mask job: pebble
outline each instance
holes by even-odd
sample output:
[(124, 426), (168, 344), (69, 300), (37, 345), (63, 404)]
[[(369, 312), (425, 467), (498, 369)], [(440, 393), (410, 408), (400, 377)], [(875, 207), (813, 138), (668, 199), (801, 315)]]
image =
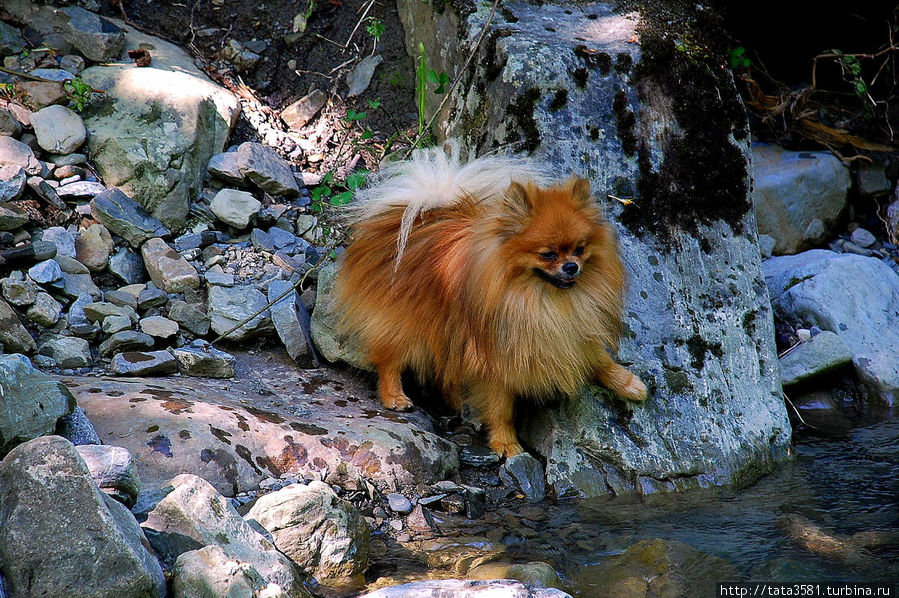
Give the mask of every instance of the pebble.
[(487, 447), (476, 445), (470, 445), (464, 447), (460, 452), (459, 458), (463, 464), (475, 467), (490, 467), (498, 463), (502, 459), (499, 455)]
[(387, 495), (389, 509), (396, 513), (405, 515), (412, 512), (413, 506), (411, 501), (403, 495), (396, 493), (391, 493)]
[(851, 232), (850, 238), (851, 242), (862, 248), (870, 248), (876, 241), (876, 237), (869, 231), (860, 227)]

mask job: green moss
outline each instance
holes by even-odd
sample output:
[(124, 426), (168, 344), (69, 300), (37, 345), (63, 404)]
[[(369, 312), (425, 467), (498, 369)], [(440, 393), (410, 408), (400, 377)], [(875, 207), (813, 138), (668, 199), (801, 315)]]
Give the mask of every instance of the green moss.
[(612, 58), (606, 53), (590, 48), (582, 44), (575, 46), (574, 51), (575, 55), (581, 59), (587, 67), (599, 69), (601, 75), (605, 76), (610, 73), (612, 66)]
[(632, 156), (636, 153), (637, 145), (637, 138), (635, 134), (636, 117), (632, 111), (628, 109), (627, 95), (623, 90), (619, 90), (615, 95), (613, 102), (613, 112), (615, 116), (617, 133), (622, 145), (622, 149), (626, 155)]
[(694, 369), (699, 370), (704, 369), (706, 358), (709, 353), (720, 359), (723, 355), (723, 348), (720, 343), (708, 341), (697, 334), (695, 334), (685, 341), (686, 346), (692, 357), (691, 365)]
[(670, 367), (666, 367), (665, 370), (664, 375), (667, 387), (672, 393), (677, 395), (684, 394), (693, 390), (693, 387), (687, 374), (678, 368)]
[(550, 103), (550, 110), (554, 112), (559, 110), (563, 108), (567, 104), (568, 96), (568, 91), (565, 89), (560, 89), (555, 92), (552, 100)]
[(582, 67), (580, 67), (571, 71), (570, 73), (577, 86), (581, 89), (585, 89), (589, 78), (589, 73), (587, 69)]
[[(530, 88), (516, 98), (507, 108), (507, 116), (514, 118), (523, 134), (523, 148), (529, 153), (533, 153), (540, 144), (541, 140), (540, 135), (534, 115), (535, 106), (537, 101), (540, 97), (540, 90), (536, 88)], [(517, 141), (522, 140), (520, 136), (516, 139), (514, 133), (507, 141)]]

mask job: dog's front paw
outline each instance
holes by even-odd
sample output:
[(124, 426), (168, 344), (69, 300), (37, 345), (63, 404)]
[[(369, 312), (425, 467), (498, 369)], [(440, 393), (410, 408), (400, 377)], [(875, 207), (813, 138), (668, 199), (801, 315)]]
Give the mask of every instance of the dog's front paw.
[(640, 378), (635, 375), (631, 374), (631, 378), (626, 384), (619, 388), (617, 394), (624, 399), (637, 402), (645, 400), (647, 397), (647, 388)]
[(490, 448), (495, 452), (505, 458), (508, 458), (524, 452), (524, 450), (518, 442), (514, 441), (494, 441), (496, 440), (490, 442)]
[(396, 393), (387, 395), (381, 394), (380, 399), (383, 406), (389, 409), (397, 411), (408, 411), (412, 409), (413, 405), (412, 401), (403, 393)]

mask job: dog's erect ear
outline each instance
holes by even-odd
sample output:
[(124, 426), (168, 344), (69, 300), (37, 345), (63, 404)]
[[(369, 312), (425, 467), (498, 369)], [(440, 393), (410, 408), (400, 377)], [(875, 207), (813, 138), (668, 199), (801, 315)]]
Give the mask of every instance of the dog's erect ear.
[(591, 192), (590, 183), (587, 179), (582, 178), (572, 175), (567, 181), (566, 186), (574, 199), (585, 205), (590, 205), (594, 203), (594, 199)]
[(529, 194), (528, 188), (521, 184), (513, 181), (505, 192), (503, 198), (503, 204), (509, 213), (523, 218), (529, 214), (533, 207)]

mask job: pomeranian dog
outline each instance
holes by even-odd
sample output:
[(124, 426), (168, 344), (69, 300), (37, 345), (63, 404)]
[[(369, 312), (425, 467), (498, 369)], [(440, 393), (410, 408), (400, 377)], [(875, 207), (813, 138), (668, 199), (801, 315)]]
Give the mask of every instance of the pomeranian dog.
[(588, 181), (574, 177), (555, 185), (540, 167), (519, 158), (487, 157), (460, 164), (458, 145), (450, 144), (448, 149), (418, 150), (409, 161), (386, 166), (358, 196), (349, 213), (354, 236), (345, 253), (336, 285), (338, 306), (343, 312), (340, 328), (360, 341), (378, 375), (378, 396), (385, 407), (402, 411), (412, 406), (401, 384), (402, 372), (411, 371), (422, 380), (434, 381), (457, 410), (466, 401), (474, 406), (489, 429), (491, 449), (506, 457), (522, 452), (512, 419), (517, 398), (537, 399), (560, 393), (573, 397), (587, 381), (596, 381), (626, 400), (639, 401), (646, 397), (646, 387), (638, 377), (614, 361), (608, 352), (618, 348), (625, 277), (613, 230), (591, 194)]

